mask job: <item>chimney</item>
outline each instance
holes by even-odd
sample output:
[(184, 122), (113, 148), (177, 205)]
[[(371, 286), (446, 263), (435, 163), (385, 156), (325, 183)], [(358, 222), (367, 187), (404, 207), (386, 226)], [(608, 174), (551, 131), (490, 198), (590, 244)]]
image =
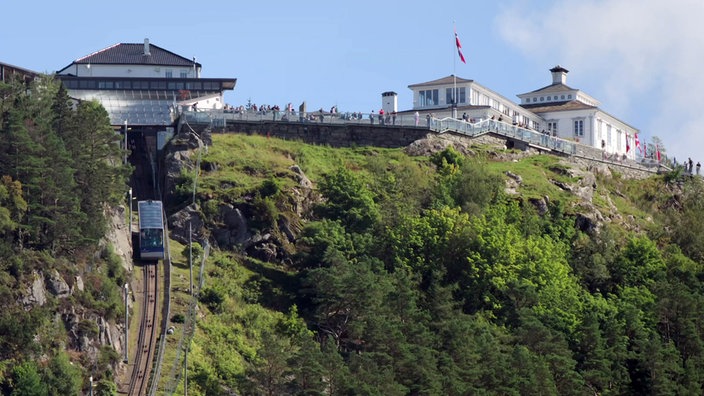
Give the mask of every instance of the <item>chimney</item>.
[(568, 70), (564, 68), (559, 65), (558, 65), (553, 68), (549, 70), (552, 74), (552, 84), (566, 84), (566, 75), (568, 72)]
[(387, 113), (394, 113), (398, 111), (397, 98), (397, 93), (392, 91), (382, 92), (382, 109)]
[(144, 55), (146, 56), (150, 56), (150, 47), (149, 40), (150, 39), (146, 38), (144, 40)]

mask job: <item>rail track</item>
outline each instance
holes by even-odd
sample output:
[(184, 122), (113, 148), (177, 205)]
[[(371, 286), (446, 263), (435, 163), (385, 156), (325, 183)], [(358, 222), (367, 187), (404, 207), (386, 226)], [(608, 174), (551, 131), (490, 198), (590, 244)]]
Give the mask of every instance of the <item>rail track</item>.
[(156, 330), (158, 321), (158, 267), (157, 262), (142, 262), (144, 273), (143, 305), (137, 348), (134, 355), (134, 364), (131, 377), (128, 395), (133, 396), (141, 396), (146, 394), (157, 340), (157, 334)]

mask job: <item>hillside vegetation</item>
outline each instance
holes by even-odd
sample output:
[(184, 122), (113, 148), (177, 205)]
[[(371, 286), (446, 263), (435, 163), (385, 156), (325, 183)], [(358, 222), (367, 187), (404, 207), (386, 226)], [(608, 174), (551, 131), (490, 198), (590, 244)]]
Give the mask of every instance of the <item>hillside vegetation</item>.
[[(231, 206), (245, 215), (250, 239), (240, 244), (221, 243), (207, 264), (205, 288), (199, 295), (202, 310), (189, 361), (189, 394), (307, 394), (444, 395), (497, 394), (586, 395), (701, 394), (704, 388), (703, 297), (704, 212), (701, 206), (702, 181), (674, 173), (642, 180), (625, 180), (610, 171), (595, 174), (573, 169), (571, 164), (549, 155), (530, 155), (488, 147), (448, 148), (428, 156), (409, 156), (402, 150), (363, 147), (339, 149), (238, 134), (213, 136), (213, 144), (203, 156), (197, 198), (207, 233), (223, 227), (223, 207)], [(189, 191), (194, 174), (184, 171), (178, 191)]]
[(53, 79), (45, 76), (28, 86), (22, 82), (0, 83), (0, 306), (0, 393), (11, 395), (76, 395), (87, 389), (90, 375), (96, 383), (95, 394), (110, 395), (116, 391), (112, 370), (120, 359), (113, 345), (105, 345), (108, 331), (125, 316), (120, 289), (127, 279), (122, 264), (110, 247), (101, 244), (107, 229), (106, 209), (123, 201), (129, 169), (121, 161), (120, 138), (111, 128), (107, 113), (97, 102), (74, 103)]

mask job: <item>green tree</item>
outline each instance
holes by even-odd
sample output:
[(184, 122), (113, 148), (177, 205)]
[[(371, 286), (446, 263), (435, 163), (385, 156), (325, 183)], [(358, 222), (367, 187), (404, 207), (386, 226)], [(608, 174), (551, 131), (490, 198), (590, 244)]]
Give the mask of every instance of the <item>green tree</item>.
[(26, 361), (16, 366), (13, 370), (13, 383), (10, 394), (13, 396), (45, 396), (49, 394), (46, 386), (43, 382), (38, 369), (35, 363), (28, 361)]
[(82, 372), (78, 366), (71, 363), (66, 352), (60, 351), (51, 359), (47, 368), (46, 368), (44, 377), (49, 391), (49, 395), (53, 396), (74, 395), (79, 394), (82, 386)]
[(326, 201), (317, 207), (321, 215), (334, 220), (340, 220), (345, 227), (352, 232), (363, 232), (374, 226), (379, 220), (380, 214), (372, 193), (367, 187), (361, 177), (344, 168), (339, 168), (334, 172), (325, 176), (319, 185), (319, 189)]

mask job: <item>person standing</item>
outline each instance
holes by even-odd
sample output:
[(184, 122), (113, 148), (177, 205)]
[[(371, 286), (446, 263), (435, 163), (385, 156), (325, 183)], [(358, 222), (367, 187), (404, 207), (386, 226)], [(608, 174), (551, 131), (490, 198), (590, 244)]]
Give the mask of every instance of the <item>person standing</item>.
[(701, 167), (700, 162), (697, 162), (696, 167), (696, 175), (699, 176), (700, 174), (700, 169)]
[(419, 120), (420, 116), (418, 111), (417, 110), (414, 114), (415, 126), (417, 127), (419, 124)]

